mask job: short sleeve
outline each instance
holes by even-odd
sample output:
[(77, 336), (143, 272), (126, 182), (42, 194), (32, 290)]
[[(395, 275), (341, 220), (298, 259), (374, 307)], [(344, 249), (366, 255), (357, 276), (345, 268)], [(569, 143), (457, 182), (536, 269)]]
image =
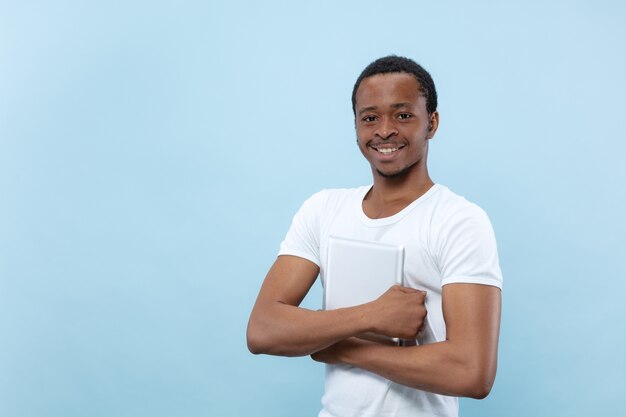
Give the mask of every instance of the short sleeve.
[(496, 241), (491, 222), (484, 211), (472, 203), (467, 202), (464, 206), (447, 217), (443, 223), (437, 238), (438, 263), (442, 278), (442, 285), (454, 283), (473, 283), (494, 286), (502, 289), (502, 274), (500, 268)]
[(291, 225), (284, 239), (281, 243), (278, 255), (290, 255), (300, 257), (308, 260), (320, 266), (320, 227), (324, 204), (326, 197), (326, 192), (322, 191), (315, 194), (304, 202), (293, 218)]

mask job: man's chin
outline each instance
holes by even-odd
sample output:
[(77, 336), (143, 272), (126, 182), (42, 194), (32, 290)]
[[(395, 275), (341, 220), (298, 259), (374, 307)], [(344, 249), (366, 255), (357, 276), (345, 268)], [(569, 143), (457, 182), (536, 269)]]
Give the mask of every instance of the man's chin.
[(386, 179), (396, 179), (404, 177), (408, 174), (412, 166), (407, 166), (407, 167), (394, 171), (381, 171), (380, 169), (376, 168), (376, 172), (382, 177)]

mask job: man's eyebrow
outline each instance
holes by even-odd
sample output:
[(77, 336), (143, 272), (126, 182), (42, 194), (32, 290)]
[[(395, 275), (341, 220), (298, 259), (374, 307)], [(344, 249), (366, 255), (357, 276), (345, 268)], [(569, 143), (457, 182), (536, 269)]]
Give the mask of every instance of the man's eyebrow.
[[(390, 106), (393, 109), (398, 109), (403, 108), (412, 107), (412, 103), (406, 102), (401, 102), (399, 103), (395, 103)], [(358, 114), (360, 115), (364, 113), (377, 110), (379, 108), (376, 106), (369, 106), (363, 108), (359, 110)]]
[(402, 102), (400, 103), (396, 103), (391, 105), (391, 108), (395, 109), (407, 107), (412, 107), (412, 104), (407, 102)]
[(373, 111), (377, 109), (377, 106), (368, 106), (370, 107), (365, 107), (359, 110), (358, 114), (360, 115), (367, 112)]

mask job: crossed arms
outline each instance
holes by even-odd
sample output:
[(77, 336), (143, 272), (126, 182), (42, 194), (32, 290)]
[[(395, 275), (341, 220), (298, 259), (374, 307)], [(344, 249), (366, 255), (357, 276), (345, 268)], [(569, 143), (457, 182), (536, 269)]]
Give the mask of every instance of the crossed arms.
[(500, 288), (476, 284), (449, 284), (443, 287), (442, 301), (444, 318), (446, 325), (446, 341), (422, 346), (402, 347), (379, 344), (356, 338), (360, 334), (370, 332), (407, 339), (415, 338), (422, 326), (427, 312), (424, 306), (425, 293), (405, 287), (393, 287), (375, 301), (354, 307), (323, 311), (314, 311), (298, 307), (313, 284), (319, 272), (318, 266), (307, 260), (293, 256), (279, 256), (265, 279), (250, 317), (247, 333), (248, 346), (251, 352), (285, 356), (298, 356), (311, 355), (314, 360), (330, 364), (344, 363), (373, 372), (395, 382), (422, 390), (448, 395), (482, 398), (487, 396), (495, 380), (501, 304)]

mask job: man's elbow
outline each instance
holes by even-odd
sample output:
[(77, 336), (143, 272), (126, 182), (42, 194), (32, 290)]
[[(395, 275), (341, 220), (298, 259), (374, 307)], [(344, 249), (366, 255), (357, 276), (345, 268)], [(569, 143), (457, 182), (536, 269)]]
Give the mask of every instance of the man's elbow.
[(268, 353), (267, 343), (261, 332), (254, 327), (252, 323), (249, 323), (246, 334), (247, 345), (248, 349), (254, 355)]
[(495, 372), (475, 371), (469, 374), (466, 382), (467, 382), (463, 388), (463, 396), (475, 399), (483, 399), (488, 396), (493, 386), (495, 378)]
[(264, 352), (261, 346), (256, 340), (252, 338), (248, 335), (247, 338), (247, 345), (248, 349), (251, 353), (256, 355), (264, 353)]
[(466, 396), (470, 398), (476, 399), (480, 400), (486, 398), (489, 394), (491, 390), (493, 385), (493, 381), (481, 381), (473, 384), (469, 389)]

